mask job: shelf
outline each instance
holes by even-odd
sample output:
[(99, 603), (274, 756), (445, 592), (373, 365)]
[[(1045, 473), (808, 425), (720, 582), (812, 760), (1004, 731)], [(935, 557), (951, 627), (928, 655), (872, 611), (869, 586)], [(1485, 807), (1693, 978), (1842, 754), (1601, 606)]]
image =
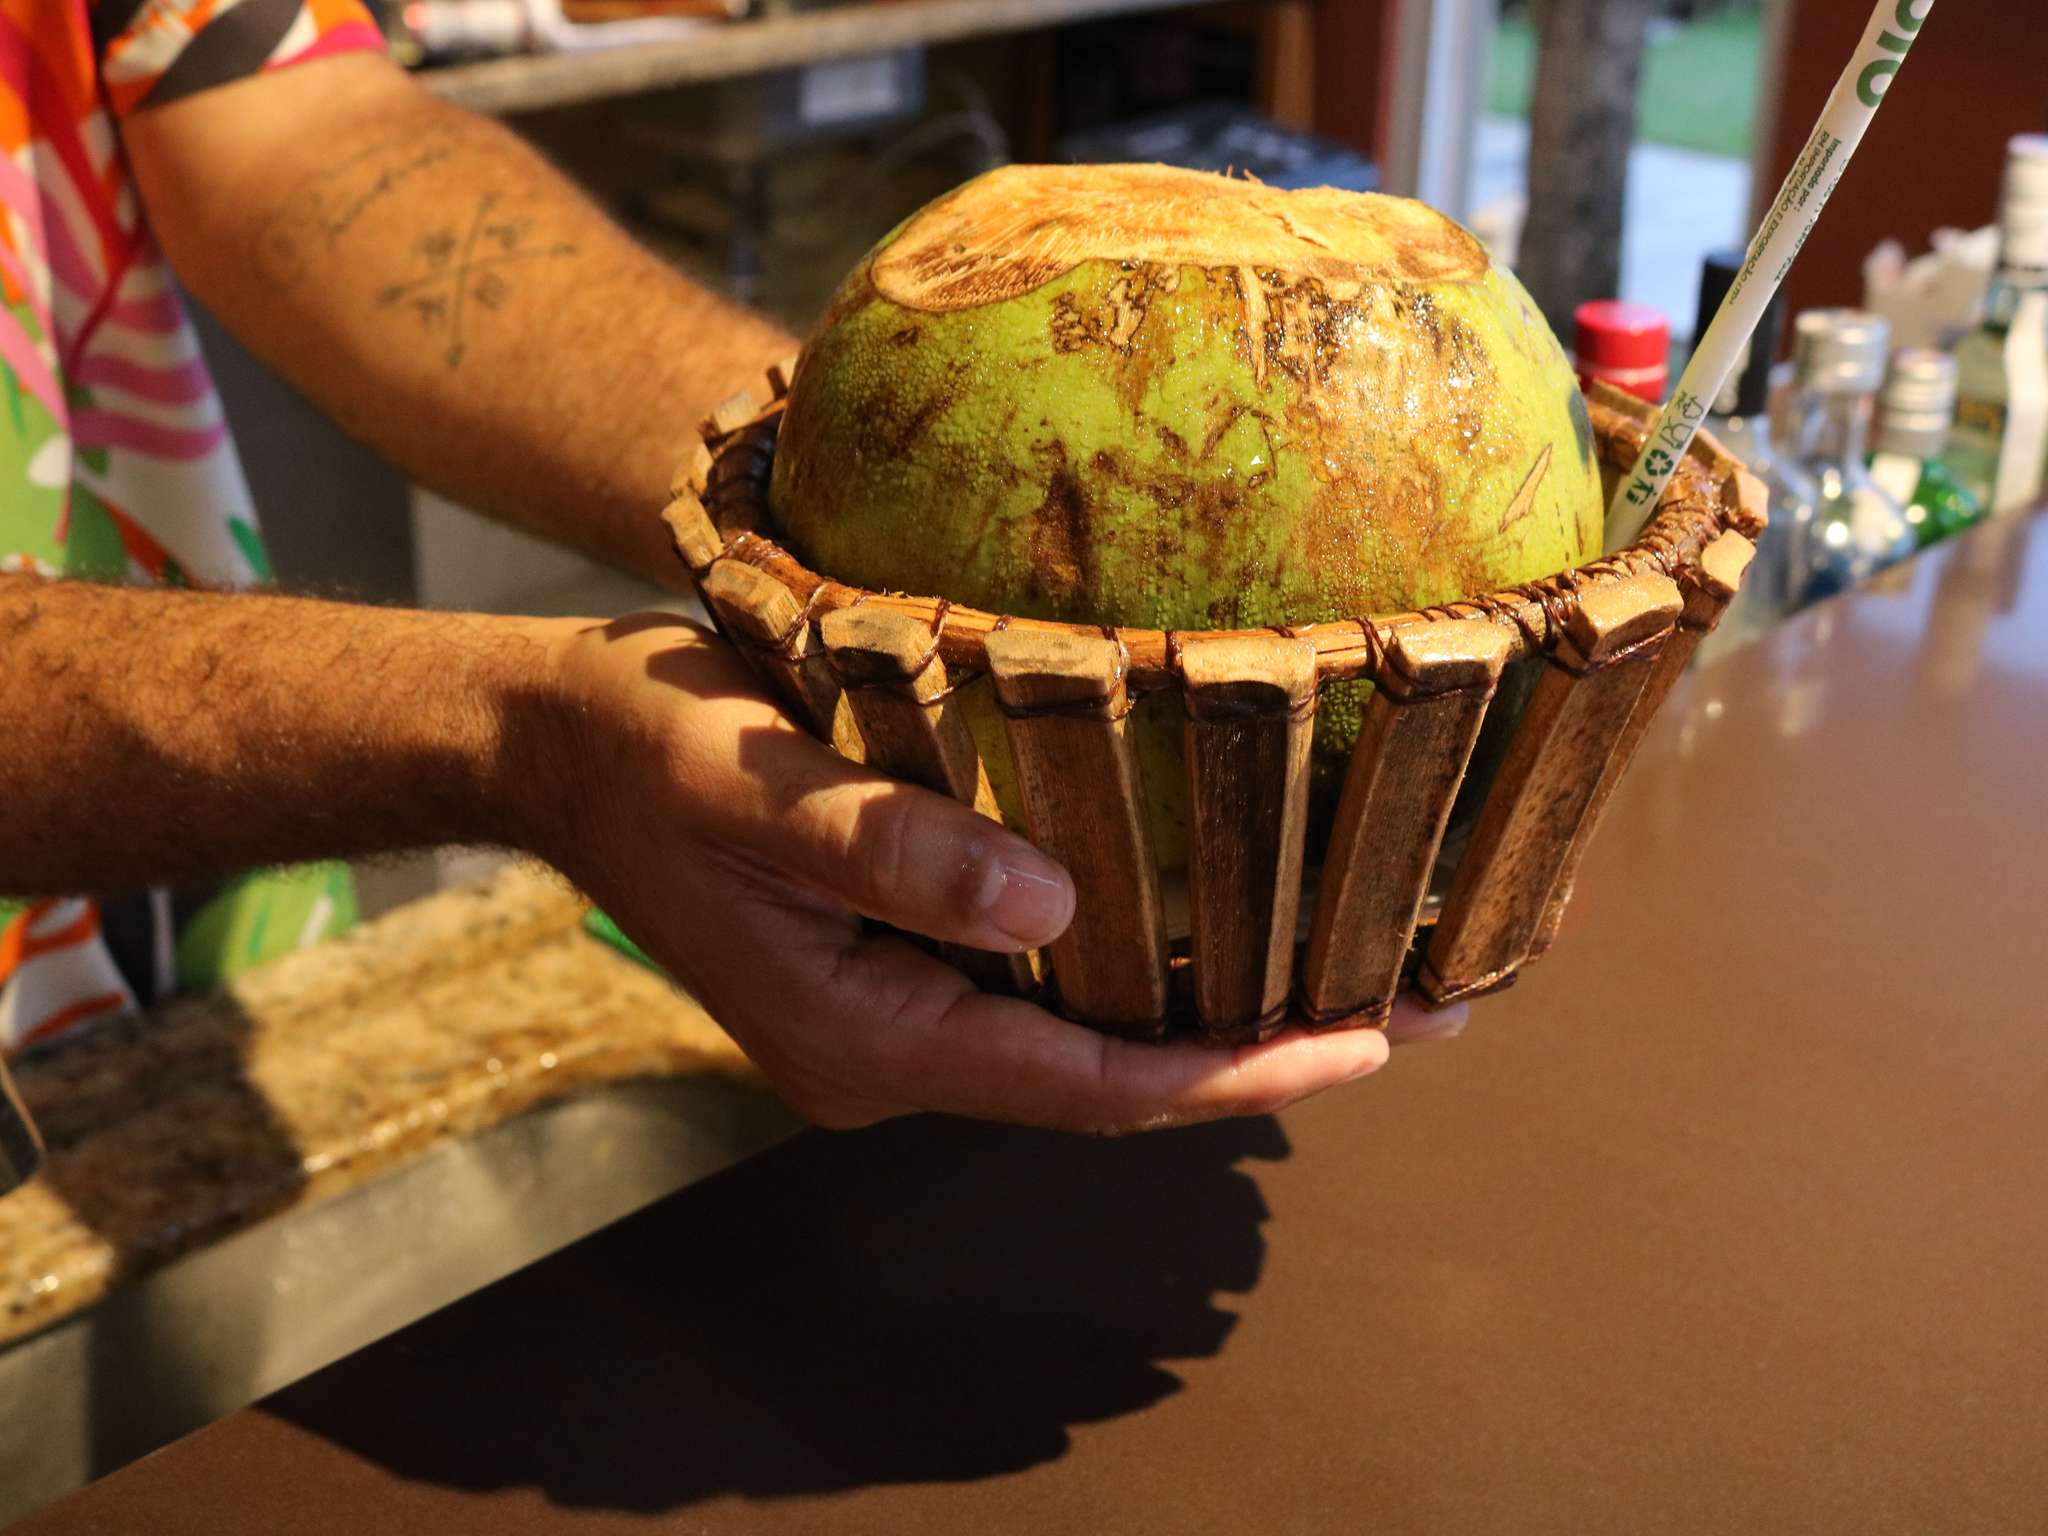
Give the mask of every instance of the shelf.
[(435, 96), (482, 113), (511, 114), (757, 74), (825, 61), (870, 55), (903, 48), (1038, 30), (1093, 19), (1186, 8), (1189, 0), (873, 0), (790, 16), (710, 25), (690, 37), (595, 52), (532, 54), (422, 71), (417, 77)]

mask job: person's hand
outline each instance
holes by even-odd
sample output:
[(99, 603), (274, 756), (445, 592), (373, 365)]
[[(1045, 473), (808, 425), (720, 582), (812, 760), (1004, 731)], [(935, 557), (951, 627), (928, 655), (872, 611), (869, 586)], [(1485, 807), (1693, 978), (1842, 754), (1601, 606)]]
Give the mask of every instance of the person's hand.
[[(823, 1126), (849, 1127), (921, 1109), (1095, 1132), (1116, 1132), (1271, 1110), (1383, 1066), (1388, 1039), (1374, 1030), (1311, 1036), (1291, 1029), (1267, 1043), (1230, 1050), (1119, 1041), (1062, 1020), (1023, 1000), (979, 993), (964, 976), (901, 938), (863, 932), (863, 915), (917, 934), (987, 950), (1017, 951), (1047, 944), (1073, 919), (1074, 893), (1068, 874), (1021, 838), (957, 802), (851, 765), (801, 731), (765, 698), (737, 655), (701, 627), (664, 614), (559, 630), (551, 672), (563, 690), (571, 742), (530, 842), (577, 883), (728, 1030), (793, 1108)], [(1455, 1033), (1463, 1010), (1425, 1016), (1404, 1001), (1393, 1033)]]

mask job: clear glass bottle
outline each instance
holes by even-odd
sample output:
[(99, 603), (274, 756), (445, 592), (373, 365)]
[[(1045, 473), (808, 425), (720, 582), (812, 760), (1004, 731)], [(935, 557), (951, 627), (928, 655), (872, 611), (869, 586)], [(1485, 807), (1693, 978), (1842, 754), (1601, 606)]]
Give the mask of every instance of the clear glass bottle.
[(1900, 503), (1873, 483), (1866, 464), (1877, 392), (1884, 376), (1890, 329), (1883, 317), (1851, 310), (1824, 309), (1800, 314), (1795, 329), (1795, 361), (1799, 386), (1797, 463), (1817, 486), (1817, 512), (1792, 549), (1795, 599), (1802, 606), (1856, 585), (1916, 551), (1917, 542)]
[(1945, 459), (1958, 480), (1984, 506), (1999, 515), (2027, 509), (2041, 499), (2048, 462), (2048, 136), (2022, 135), (2010, 141), (2000, 210), (2001, 244), (2000, 269), (1988, 296), (1985, 320), (1958, 345), (1959, 401)]
[[(1783, 318), (1782, 296), (1775, 296), (1761, 318), (1744, 357), (1715, 402), (1703, 426), (1760, 479), (1768, 492), (1769, 525), (1759, 541), (1756, 556), (1734, 602), (1697, 654), (1702, 661), (1738, 648), (1765, 632), (1793, 610), (1795, 594), (1791, 554), (1814, 517), (1818, 492), (1811, 479), (1778, 450), (1773, 441), (1769, 412), (1772, 362), (1777, 354)], [(1695, 337), (1702, 336), (1746, 260), (1746, 252), (1739, 249), (1709, 254), (1702, 270)]]
[(1880, 401), (1878, 438), (1870, 467), (1873, 480), (1902, 505), (1921, 549), (1978, 521), (1983, 508), (1942, 461), (1956, 403), (1958, 370), (1954, 359), (1932, 348), (1910, 348), (1899, 352), (1893, 360)]

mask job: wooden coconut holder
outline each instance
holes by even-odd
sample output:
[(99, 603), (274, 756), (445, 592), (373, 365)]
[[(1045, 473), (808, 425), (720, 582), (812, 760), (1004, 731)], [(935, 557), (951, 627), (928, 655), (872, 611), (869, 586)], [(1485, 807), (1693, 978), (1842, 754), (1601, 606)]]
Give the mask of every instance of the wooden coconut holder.
[[(711, 415), (676, 480), (665, 520), (714, 620), (802, 724), (846, 757), (1001, 816), (954, 691), (988, 676), (1002, 712), (1030, 840), (1070, 869), (1079, 892), (1076, 920), (1041, 956), (945, 951), (984, 987), (1037, 996), (1069, 1018), (1138, 1039), (1185, 1032), (1214, 1045), (1262, 1039), (1290, 1022), (1317, 1029), (1382, 1026), (1404, 985), (1434, 1006), (1504, 988), (1554, 940), (1586, 844), (1655, 711), (1735, 593), (1765, 522), (1764, 487), (1708, 435), (1701, 433), (1635, 545), (1555, 577), (1413, 613), (1255, 631), (1197, 633), (1101, 628), (994, 615), (927, 598), (869, 592), (815, 575), (772, 538), (766, 489), (792, 364), (770, 370), (767, 402), (743, 393)], [(1128, 718), (1136, 697), (1172, 688), (1184, 699), (1190, 834), (1186, 942), (1172, 943)], [(1507, 667), (1538, 655), (1545, 661), (1438, 903), (1431, 896), (1454, 800)], [(1327, 842), (1308, 858), (1310, 740), (1320, 685), (1341, 679), (1374, 683)], [(1601, 461), (1617, 474), (1632, 466), (1656, 413), (1633, 398), (1597, 385), (1589, 404)], [(1305, 940), (1299, 931), (1306, 882), (1316, 884)]]

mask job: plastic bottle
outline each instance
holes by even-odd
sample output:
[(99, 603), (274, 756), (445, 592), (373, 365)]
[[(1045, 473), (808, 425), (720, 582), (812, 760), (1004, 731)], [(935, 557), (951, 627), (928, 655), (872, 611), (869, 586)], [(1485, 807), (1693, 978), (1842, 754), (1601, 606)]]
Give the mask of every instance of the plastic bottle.
[(1908, 348), (1895, 355), (1880, 399), (1876, 450), (1870, 465), (1873, 480), (1903, 506), (1921, 549), (1980, 520), (1984, 508), (1956, 478), (1941, 459), (1953, 419), (1957, 390), (1957, 364), (1947, 354), (1928, 348)]
[(2026, 510), (2041, 499), (2048, 460), (2048, 136), (2022, 135), (2010, 141), (2000, 210), (2001, 244), (2000, 268), (1989, 295), (1984, 323), (1958, 345), (1959, 400), (1945, 460), (1965, 489), (1997, 515)]

